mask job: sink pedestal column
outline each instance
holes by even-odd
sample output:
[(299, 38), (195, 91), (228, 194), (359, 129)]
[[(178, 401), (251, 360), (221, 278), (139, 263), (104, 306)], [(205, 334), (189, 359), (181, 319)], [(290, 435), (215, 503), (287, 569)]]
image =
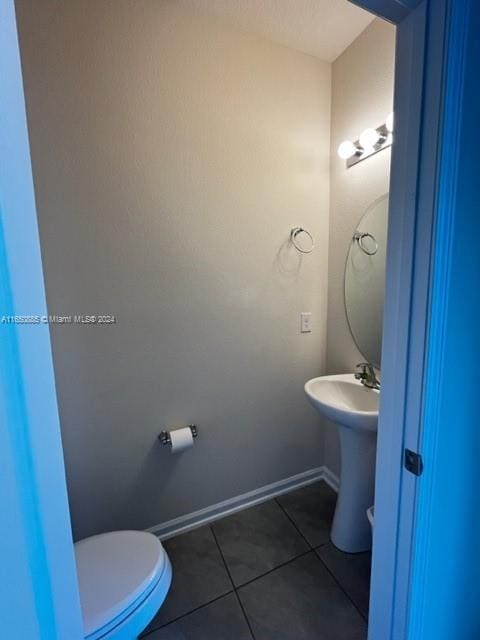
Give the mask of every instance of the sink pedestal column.
[(341, 456), (341, 469), (339, 490), (331, 533), (331, 539), (336, 547), (345, 552), (354, 553), (366, 551), (371, 548), (371, 527), (366, 515), (366, 511), (374, 502), (375, 466), (376, 452), (376, 431), (356, 430), (337, 424), (340, 438)]

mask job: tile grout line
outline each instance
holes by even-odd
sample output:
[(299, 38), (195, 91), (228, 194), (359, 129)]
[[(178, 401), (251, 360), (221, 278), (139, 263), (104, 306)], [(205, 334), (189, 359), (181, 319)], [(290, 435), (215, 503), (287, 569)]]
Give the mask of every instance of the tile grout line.
[(176, 622), (189, 615), (198, 611), (204, 607), (208, 606), (216, 602), (226, 596), (231, 594), (235, 592), (234, 587), (232, 589), (200, 605), (199, 605), (192, 609), (153, 629), (147, 633), (141, 632), (143, 633), (139, 636), (140, 640), (144, 638), (148, 638), (151, 634), (156, 632)]
[(244, 607), (237, 590), (236, 591), (236, 588), (234, 592), (238, 603), (240, 607), (245, 619), (251, 635), (252, 640), (256, 640), (254, 633)]
[(216, 535), (211, 525), (208, 525), (214, 539), (215, 543), (220, 555), (225, 569), (232, 585), (233, 591), (235, 591), (236, 587), (227, 564), (223, 553), (220, 546)]
[(235, 588), (236, 591), (241, 589), (274, 572), (278, 569), (282, 568), (305, 556), (309, 554), (314, 550), (308, 549), (300, 554), (286, 561), (263, 573), (249, 580)]
[(314, 550), (315, 554), (322, 564), (327, 571), (334, 580), (341, 590), (346, 596), (351, 603), (357, 611), (363, 620), (367, 623), (368, 628), (368, 614), (366, 617), (364, 614), (352, 598), (339, 581), (333, 572), (327, 565), (323, 560), (317, 552), (315, 548)]
[(317, 549), (327, 545), (330, 541), (321, 544), (314, 548), (303, 534), (293, 519), (288, 513), (278, 500), (277, 498), (274, 498), (278, 505), (282, 510), (295, 528), (309, 546), (310, 550), (314, 552), (316, 556), (341, 590), (355, 608), (362, 618), (362, 619), (366, 621), (368, 626), (368, 614), (366, 617), (344, 588), (339, 581), (333, 572), (329, 568), (317, 552)]
[(275, 501), (285, 515), (298, 533), (299, 533), (302, 538), (306, 543), (308, 545), (309, 549), (314, 551), (314, 547), (311, 545), (309, 541), (302, 532), (299, 528), (296, 523), (286, 510), (277, 499), (275, 497)]
[(211, 525), (207, 525), (210, 530), (218, 550), (227, 574), (231, 583), (232, 589), (190, 610), (162, 625), (153, 629), (146, 634), (139, 637), (147, 639), (153, 633), (168, 626), (197, 611), (216, 602), (222, 598), (234, 593), (243, 614), (253, 640), (256, 640), (251, 625), (244, 607), (241, 601), (238, 591), (242, 588), (249, 585), (283, 567), (313, 552), (322, 565), (348, 600), (354, 607), (364, 621), (368, 624), (368, 619), (356, 604), (334, 574), (319, 555), (318, 550), (329, 544), (329, 541), (320, 544), (315, 547), (311, 544), (299, 528), (294, 520), (275, 496), (273, 500), (279, 507), (284, 514), (307, 545), (308, 549), (304, 552), (240, 585), (237, 587), (234, 582), (216, 535)]
[(304, 552), (288, 560), (244, 583), (237, 587), (234, 583), (217, 538), (211, 526), (207, 525), (211, 530), (215, 542), (232, 585), (232, 589), (194, 608), (153, 629), (146, 634), (140, 636), (147, 639), (149, 635), (172, 624), (197, 611), (216, 602), (222, 598), (233, 593), (236, 595), (243, 613), (247, 621), (248, 626), (251, 631), (252, 636), (255, 640), (248, 618), (238, 594), (238, 590), (272, 573), (278, 569), (282, 568), (304, 556), (316, 551), (311, 547)]
[(227, 564), (222, 550), (215, 533), (213, 529), (213, 526), (209, 525), (211, 531), (227, 573), (232, 584), (233, 588), (236, 598), (244, 617), (251, 635), (252, 640), (256, 640), (254, 633), (247, 615), (238, 593), (234, 582)]

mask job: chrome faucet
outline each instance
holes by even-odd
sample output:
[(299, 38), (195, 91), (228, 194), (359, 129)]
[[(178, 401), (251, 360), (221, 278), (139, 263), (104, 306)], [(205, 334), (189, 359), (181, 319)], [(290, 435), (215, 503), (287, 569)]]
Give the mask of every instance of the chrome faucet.
[(365, 387), (373, 389), (380, 390), (381, 384), (376, 375), (375, 369), (371, 363), (364, 362), (356, 365), (356, 370), (354, 374), (355, 378), (361, 382)]

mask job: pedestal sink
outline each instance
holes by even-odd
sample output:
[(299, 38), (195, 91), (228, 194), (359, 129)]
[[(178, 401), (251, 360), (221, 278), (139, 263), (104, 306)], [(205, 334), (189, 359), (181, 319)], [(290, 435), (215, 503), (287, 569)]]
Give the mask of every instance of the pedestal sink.
[(342, 551), (353, 553), (365, 551), (371, 548), (371, 528), (365, 511), (373, 505), (374, 495), (376, 440), (378, 413), (379, 391), (365, 387), (351, 374), (317, 377), (305, 383), (305, 392), (310, 402), (321, 414), (337, 424), (339, 430), (341, 453), (341, 470), (338, 496), (331, 533), (331, 541)]

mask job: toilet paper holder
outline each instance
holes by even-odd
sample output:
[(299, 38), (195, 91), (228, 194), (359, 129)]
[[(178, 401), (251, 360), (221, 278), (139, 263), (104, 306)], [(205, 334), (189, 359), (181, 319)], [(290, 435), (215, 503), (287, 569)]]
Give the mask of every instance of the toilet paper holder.
[[(171, 441), (170, 432), (165, 430), (160, 433), (158, 437), (162, 444), (162, 445), (166, 445), (171, 444)], [(192, 437), (195, 438), (198, 436), (198, 429), (196, 425), (192, 424), (188, 425), (192, 433)]]

